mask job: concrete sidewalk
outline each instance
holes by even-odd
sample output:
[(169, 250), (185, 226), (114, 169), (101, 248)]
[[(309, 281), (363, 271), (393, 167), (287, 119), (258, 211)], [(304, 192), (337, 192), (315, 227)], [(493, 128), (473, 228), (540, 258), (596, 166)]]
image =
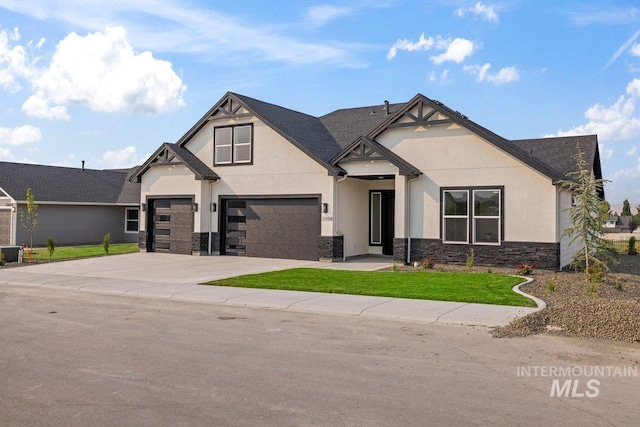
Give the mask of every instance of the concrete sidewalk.
[(0, 284), (52, 288), (75, 291), (210, 304), (215, 304), (295, 311), (301, 312), (399, 320), (411, 322), (485, 326), (489, 327), (506, 325), (514, 319), (539, 310), (534, 308), (392, 298), (277, 290), (268, 290), (197, 285), (201, 282), (239, 275), (301, 267), (362, 270), (377, 270), (392, 265), (386, 258), (367, 258), (341, 263), (326, 263), (290, 260), (230, 257), (190, 257), (179, 255), (138, 253), (132, 254), (44, 264), (0, 270)]

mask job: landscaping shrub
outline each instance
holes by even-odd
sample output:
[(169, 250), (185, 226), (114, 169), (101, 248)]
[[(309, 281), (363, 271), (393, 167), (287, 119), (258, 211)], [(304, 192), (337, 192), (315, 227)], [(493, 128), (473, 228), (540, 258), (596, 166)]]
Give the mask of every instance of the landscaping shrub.
[(472, 248), (471, 248), (468, 253), (466, 260), (466, 267), (472, 269), (475, 263), (475, 250)]
[(628, 243), (628, 255), (637, 255), (638, 253), (637, 249), (636, 248), (636, 238), (635, 236), (631, 236)]
[(427, 258), (426, 258), (420, 261), (420, 265), (425, 269), (433, 269), (435, 265), (435, 262), (433, 258), (431, 257)]
[(53, 256), (55, 249), (55, 244), (54, 240), (50, 237), (48, 237), (46, 243), (46, 247), (49, 253), (49, 259), (51, 260)]
[(108, 233), (104, 236), (103, 243), (103, 247), (107, 256), (109, 253), (109, 247), (111, 242), (111, 238), (110, 233)]
[(535, 264), (528, 264), (522, 263), (517, 266), (517, 275), (529, 275), (533, 272), (535, 268)]

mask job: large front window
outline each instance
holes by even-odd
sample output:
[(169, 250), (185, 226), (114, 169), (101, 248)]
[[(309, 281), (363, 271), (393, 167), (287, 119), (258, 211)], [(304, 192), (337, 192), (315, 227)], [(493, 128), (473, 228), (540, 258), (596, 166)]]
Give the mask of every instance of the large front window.
[(222, 127), (215, 128), (214, 133), (214, 165), (246, 164), (252, 162), (252, 124)]
[(475, 244), (500, 244), (501, 240), (501, 189), (473, 189), (468, 189), (443, 190), (443, 239), (444, 243)]

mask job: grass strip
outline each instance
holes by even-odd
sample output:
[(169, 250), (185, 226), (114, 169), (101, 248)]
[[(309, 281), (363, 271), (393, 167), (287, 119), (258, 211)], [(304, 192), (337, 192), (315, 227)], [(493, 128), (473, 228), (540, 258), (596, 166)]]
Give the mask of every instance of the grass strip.
[(286, 270), (239, 276), (205, 283), (206, 285), (231, 286), (250, 288), (273, 289), (388, 297), (503, 305), (536, 307), (535, 302), (512, 291), (512, 287), (524, 280), (516, 277), (486, 273), (445, 272), (429, 271), (351, 271), (307, 268), (296, 268)]
[[(52, 259), (55, 260), (64, 260), (86, 258), (106, 255), (102, 244), (97, 245), (67, 246), (56, 247)], [(123, 244), (111, 244), (109, 247), (109, 255), (113, 255), (129, 253), (139, 252), (139, 247), (137, 243), (125, 243)], [(32, 248), (32, 255), (34, 260), (49, 260), (49, 252), (45, 247)], [(30, 260), (26, 250), (23, 257), (25, 261)]]

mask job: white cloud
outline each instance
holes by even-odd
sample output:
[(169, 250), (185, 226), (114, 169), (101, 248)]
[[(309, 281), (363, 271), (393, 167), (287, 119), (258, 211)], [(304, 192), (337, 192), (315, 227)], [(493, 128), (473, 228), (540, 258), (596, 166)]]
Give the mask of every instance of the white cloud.
[(630, 54), (633, 56), (639, 56), (640, 58), (640, 43), (634, 43), (629, 50)]
[(590, 134), (597, 134), (601, 141), (627, 140), (637, 137), (640, 132), (640, 118), (635, 115), (635, 109), (636, 103), (640, 98), (640, 80), (636, 78), (629, 83), (626, 88), (626, 94), (619, 97), (616, 102), (608, 106), (604, 106), (599, 103), (593, 105), (586, 110), (585, 118), (589, 119), (587, 123), (573, 127), (567, 131), (558, 131), (555, 136), (568, 136)]
[(50, 119), (62, 120), (66, 121), (70, 120), (70, 116), (67, 114), (67, 110), (65, 106), (57, 105), (59, 106), (52, 106), (48, 105), (47, 101), (36, 95), (32, 95), (22, 104), (21, 110), (25, 112), (30, 116), (34, 117)]
[(362, 67), (363, 61), (357, 58), (346, 48), (336, 47), (335, 43), (309, 43), (292, 38), (284, 33), (289, 28), (285, 26), (280, 29), (266, 23), (235, 18), (215, 10), (205, 2), (200, 6), (181, 1), (166, 1), (159, 4), (153, 1), (135, 1), (115, 0), (99, 3), (100, 13), (96, 13), (96, 3), (84, 0), (65, 0), (64, 7), (49, 0), (31, 0), (27, 2), (20, 0), (2, 0), (4, 8), (30, 16), (40, 21), (58, 20), (73, 28), (79, 28), (89, 31), (100, 31), (114, 23), (127, 28), (130, 42), (137, 48), (158, 52), (170, 52), (198, 54), (201, 58), (219, 61), (231, 60), (237, 65), (251, 64), (258, 59), (295, 65), (308, 64), (327, 64), (355, 68)]
[(445, 68), (440, 74), (439, 76), (437, 75), (435, 71), (432, 71), (429, 76), (429, 81), (433, 83), (437, 82), (441, 85), (445, 85), (451, 81), (449, 77), (449, 70)]
[(126, 33), (123, 27), (107, 28), (104, 33), (98, 32), (82, 37), (73, 32), (58, 44), (50, 64), (34, 83), (36, 94), (28, 99), (22, 107), (28, 114), (38, 117), (68, 119), (64, 105), (69, 104), (84, 104), (96, 111), (145, 113), (151, 115), (159, 114), (185, 105), (182, 96), (186, 88), (181, 80), (173, 70), (171, 62), (155, 59), (149, 51), (136, 53), (126, 39)]
[[(36, 63), (39, 58), (31, 59), (27, 51), (23, 45), (15, 44), (20, 38), (19, 29), (15, 28), (11, 33), (4, 30), (0, 31), (0, 87), (11, 92), (19, 92), (22, 88), (18, 80), (24, 79), (28, 80), (34, 78), (36, 74)], [(26, 44), (29, 48), (30, 43)]]
[(13, 128), (0, 127), (0, 144), (5, 145), (10, 145), (15, 146), (33, 143), (42, 140), (42, 135), (41, 130), (37, 127), (29, 125), (24, 125)]
[(118, 150), (110, 150), (104, 153), (98, 161), (98, 163), (102, 165), (106, 168), (127, 168), (142, 164), (149, 157), (149, 153), (143, 156), (138, 156), (136, 148), (133, 146), (129, 146)]
[(605, 70), (616, 61), (619, 56), (631, 46), (640, 35), (640, 30), (635, 33), (620, 46), (612, 55), (608, 61), (602, 69)]
[(474, 45), (472, 41), (466, 39), (456, 38), (448, 45), (445, 52), (439, 55), (432, 58), (433, 62), (438, 65), (446, 61), (451, 61), (456, 63), (460, 63), (464, 61), (464, 59), (472, 54), (474, 49)]
[(601, 142), (599, 145), (599, 150), (601, 159), (603, 160), (607, 160), (612, 158), (613, 154), (613, 151), (614, 150), (605, 148), (603, 144)]
[(435, 43), (434, 37), (425, 38), (424, 33), (420, 35), (420, 36), (417, 42), (411, 42), (406, 39), (400, 39), (392, 46), (387, 54), (387, 59), (393, 59), (396, 55), (399, 50), (409, 51), (409, 52), (421, 50), (425, 50), (426, 51), (432, 48)]
[(475, 15), (480, 17), (485, 20), (496, 23), (500, 20), (493, 6), (489, 6), (481, 3), (482, 2), (477, 2), (474, 7), (464, 8), (460, 8), (455, 11), (457, 16), (462, 17), (467, 13), (471, 13)]
[(15, 158), (9, 149), (4, 148), (0, 147), (0, 160), (5, 161), (15, 161)]
[(491, 66), (490, 62), (483, 65), (474, 65), (466, 66), (462, 69), (476, 76), (476, 80), (479, 82), (486, 82), (491, 83), (497, 86), (509, 83), (520, 79), (520, 74), (515, 66), (502, 68), (495, 74), (488, 73)]
[(617, 170), (612, 174), (610, 180), (615, 181), (625, 178), (629, 179), (630, 178), (636, 178), (640, 177), (640, 159), (638, 159), (638, 163), (634, 166), (627, 168)]
[(350, 9), (346, 7), (342, 7), (326, 5), (325, 5), (311, 7), (307, 12), (307, 20), (308, 24), (315, 28), (321, 27), (329, 22), (347, 15), (351, 13)]
[(387, 53), (387, 59), (392, 59), (396, 56), (398, 51), (406, 51), (410, 52), (435, 50), (444, 51), (442, 54), (430, 57), (436, 66), (447, 61), (459, 63), (463, 62), (465, 58), (471, 55), (475, 47), (473, 42), (469, 40), (461, 38), (449, 39), (444, 39), (439, 35), (435, 37), (431, 37), (425, 38), (424, 32), (415, 43), (405, 39), (400, 39), (395, 42)]
[(630, 156), (632, 156), (636, 154), (637, 150), (636, 146), (634, 146), (626, 152), (625, 155)]

